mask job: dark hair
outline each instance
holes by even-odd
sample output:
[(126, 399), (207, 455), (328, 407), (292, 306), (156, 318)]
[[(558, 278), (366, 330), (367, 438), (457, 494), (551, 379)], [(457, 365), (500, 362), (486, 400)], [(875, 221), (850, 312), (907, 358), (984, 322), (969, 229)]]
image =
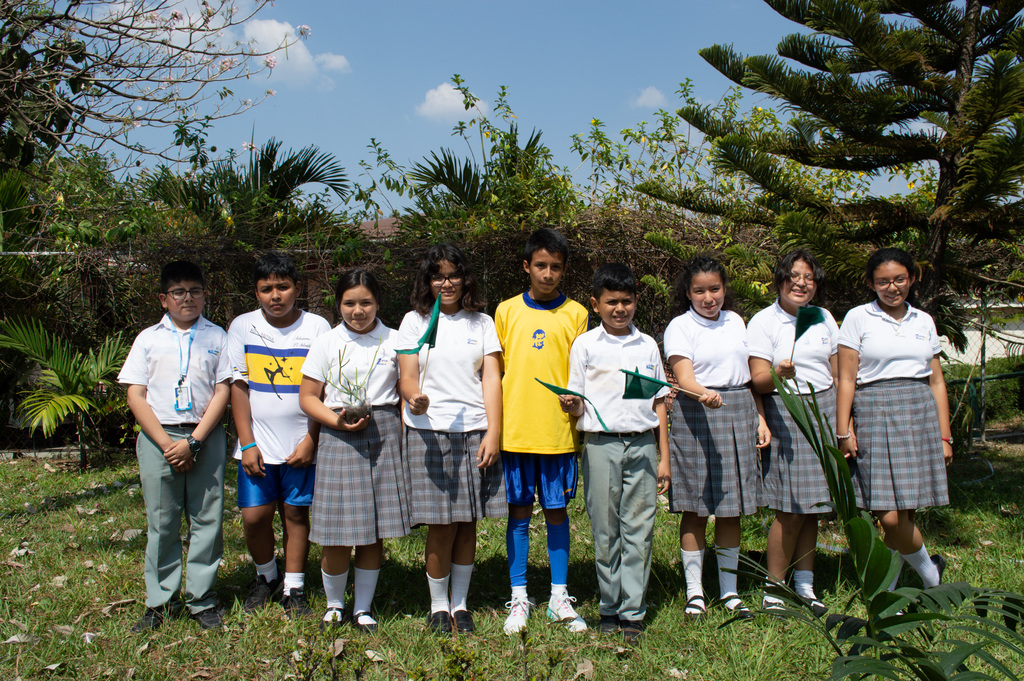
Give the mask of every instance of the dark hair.
[(816, 284), (819, 290), (825, 279), (825, 272), (815, 257), (808, 251), (804, 249), (797, 249), (787, 254), (781, 258), (775, 268), (773, 281), (776, 292), (780, 291), (784, 282), (789, 279), (792, 269), (796, 262), (801, 261), (805, 262), (811, 270)]
[(366, 270), (359, 268), (353, 268), (342, 272), (338, 279), (335, 290), (335, 307), (339, 306), (345, 292), (353, 288), (362, 286), (368, 289), (378, 306), (382, 306), (382, 295), (381, 288), (375, 276)]
[[(694, 276), (704, 273), (718, 274), (722, 282), (723, 287), (727, 287), (728, 279), (725, 269), (721, 263), (715, 259), (705, 255), (698, 255), (686, 263), (674, 286), (674, 303), (672, 315), (677, 316), (688, 311), (691, 305), (687, 294), (691, 285)], [(726, 289), (726, 297), (723, 303), (722, 310), (727, 310), (731, 308), (731, 295)]]
[(528, 263), (532, 262), (532, 255), (537, 251), (542, 249), (554, 254), (558, 253), (562, 254), (564, 264), (568, 264), (569, 256), (569, 246), (566, 237), (559, 232), (549, 228), (539, 228), (533, 232), (526, 242), (523, 251), (523, 259)]
[(903, 249), (890, 247), (877, 250), (869, 257), (865, 269), (866, 282), (873, 285), (874, 272), (883, 265), (889, 262), (894, 262), (905, 267), (909, 275), (915, 279), (915, 286), (911, 287), (906, 298), (907, 302), (911, 304), (915, 302), (915, 290), (917, 281), (920, 277), (920, 271), (912, 256)]
[(178, 260), (166, 264), (162, 269), (160, 277), (160, 291), (166, 293), (172, 284), (188, 281), (198, 282), (205, 290), (205, 278), (202, 269), (190, 261)]
[(295, 264), (291, 257), (280, 252), (272, 251), (261, 256), (256, 262), (253, 268), (253, 283), (254, 287), (258, 286), (259, 281), (273, 277), (284, 278), (291, 278), (294, 283), (298, 283), (299, 277)]
[(461, 308), (470, 311), (479, 311), (486, 307), (486, 299), (479, 289), (476, 276), (462, 250), (455, 245), (450, 243), (430, 247), (421, 262), (419, 271), (414, 281), (410, 302), (418, 314), (427, 315), (432, 311), (435, 300), (431, 283), (431, 277), (439, 272), (441, 262), (447, 261), (455, 268), (455, 272), (463, 275), (462, 296), (459, 302)]
[(592, 294), (594, 298), (599, 300), (604, 291), (618, 292), (625, 292), (636, 297), (637, 289), (635, 278), (630, 268), (622, 263), (609, 263), (598, 267), (593, 273)]

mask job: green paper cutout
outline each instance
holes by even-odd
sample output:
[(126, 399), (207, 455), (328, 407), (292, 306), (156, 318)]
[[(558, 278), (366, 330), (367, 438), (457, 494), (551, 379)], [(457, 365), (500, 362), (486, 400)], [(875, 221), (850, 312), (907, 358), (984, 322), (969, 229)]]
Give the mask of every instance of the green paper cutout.
[(585, 396), (580, 393), (545, 382), (535, 377), (536, 381), (557, 395), (569, 395), (579, 397), (590, 405), (593, 410), (596, 417), (603, 429), (607, 432), (611, 432), (607, 427), (593, 403)]
[(650, 399), (655, 397), (662, 387), (667, 387), (673, 390), (679, 389), (666, 382), (639, 373), (638, 366), (634, 371), (630, 371), (623, 369), (619, 370), (627, 375), (625, 389), (623, 395), (623, 399)]
[(425, 344), (432, 348), (436, 346), (436, 340), (438, 323), (440, 311), (440, 295), (438, 295), (435, 302), (426, 330), (420, 338), (416, 347), (412, 349), (402, 350), (395, 350), (396, 354), (405, 354), (407, 355), (418, 354)]

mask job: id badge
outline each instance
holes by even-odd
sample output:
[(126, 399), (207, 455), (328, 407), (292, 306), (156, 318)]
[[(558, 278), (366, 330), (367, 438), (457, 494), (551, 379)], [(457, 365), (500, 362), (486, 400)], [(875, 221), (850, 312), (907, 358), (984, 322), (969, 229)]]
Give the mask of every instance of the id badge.
[(180, 412), (189, 411), (192, 407), (191, 393), (189, 385), (183, 385), (175, 388), (175, 410)]

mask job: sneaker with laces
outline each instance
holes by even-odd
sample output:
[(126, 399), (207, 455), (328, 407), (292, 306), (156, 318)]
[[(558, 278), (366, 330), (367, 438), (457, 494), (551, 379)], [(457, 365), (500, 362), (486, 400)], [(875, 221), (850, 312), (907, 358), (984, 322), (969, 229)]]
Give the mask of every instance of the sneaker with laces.
[(132, 633), (141, 633), (152, 630), (158, 629), (163, 623), (168, 611), (164, 606), (154, 608), (147, 607), (145, 614), (131, 628)]
[(578, 614), (573, 607), (572, 603), (577, 600), (567, 594), (562, 594), (558, 596), (552, 595), (548, 603), (547, 614), (552, 621), (563, 623), (569, 631), (576, 632), (582, 632), (587, 630), (587, 624)]
[(223, 624), (222, 617), (215, 607), (211, 607), (198, 612), (191, 613), (190, 617), (199, 624), (202, 630), (217, 630), (222, 628)]
[(529, 600), (515, 597), (504, 605), (509, 611), (503, 627), (504, 632), (510, 635), (519, 633), (526, 628), (529, 613), (533, 606)]
[(312, 610), (308, 607), (307, 598), (303, 589), (294, 588), (282, 597), (281, 603), (288, 618), (293, 620), (308, 617), (313, 614)]
[(280, 577), (269, 583), (263, 575), (257, 575), (255, 579), (249, 584), (249, 594), (243, 605), (243, 610), (247, 613), (251, 613), (263, 607), (272, 600), (279, 590), (283, 581)]

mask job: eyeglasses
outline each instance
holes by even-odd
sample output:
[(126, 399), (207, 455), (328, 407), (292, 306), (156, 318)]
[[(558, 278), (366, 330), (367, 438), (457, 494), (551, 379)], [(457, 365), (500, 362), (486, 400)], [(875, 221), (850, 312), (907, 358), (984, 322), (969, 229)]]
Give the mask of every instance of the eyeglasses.
[(910, 278), (906, 276), (899, 276), (892, 280), (880, 279), (876, 279), (873, 281), (875, 288), (886, 289), (891, 285), (895, 285), (897, 288), (901, 288), (907, 284)]
[(166, 291), (165, 293), (171, 297), (174, 301), (179, 302), (185, 299), (186, 295), (190, 295), (195, 300), (202, 299), (205, 295), (205, 290), (200, 287), (195, 287), (190, 289), (179, 288)]
[(433, 287), (439, 288), (443, 286), (446, 281), (453, 286), (458, 286), (462, 284), (464, 274), (454, 274), (449, 276), (445, 276), (438, 274), (436, 274), (431, 276), (430, 280)]
[(792, 284), (799, 284), (802, 282), (806, 284), (811, 284), (815, 283), (815, 277), (813, 273), (803, 274), (792, 272), (787, 276)]

